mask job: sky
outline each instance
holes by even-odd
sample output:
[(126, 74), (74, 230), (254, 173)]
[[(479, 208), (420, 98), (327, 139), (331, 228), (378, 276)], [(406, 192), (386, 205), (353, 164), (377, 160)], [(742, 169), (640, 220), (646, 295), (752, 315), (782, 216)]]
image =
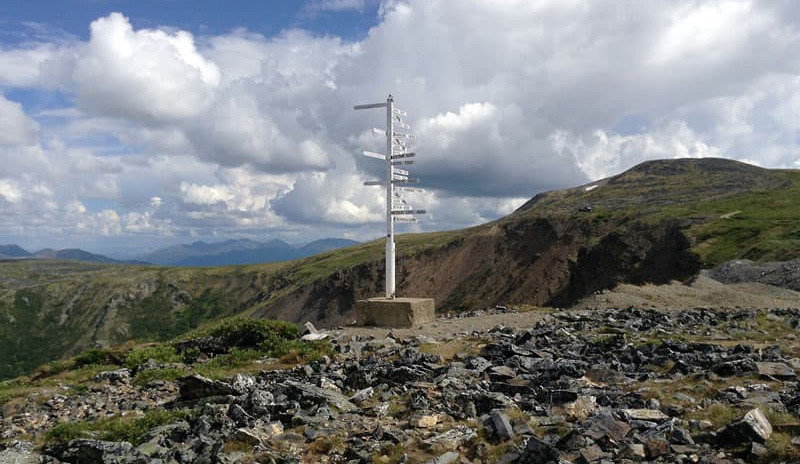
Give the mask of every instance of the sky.
[(386, 119), (379, 110), (353, 111), (353, 104), (381, 102), (391, 92), (416, 136), (417, 163), (409, 169), (424, 191), (409, 194), (409, 203), (428, 212), (419, 223), (397, 227), (401, 233), (466, 227), (502, 217), (541, 191), (578, 185), (618, 173), (648, 159), (713, 156), (735, 159), (767, 167), (800, 168), (800, 3), (792, 0), (398, 0), (224, 1), (199, 0), (31, 0), (0, 3), (0, 243), (15, 243), (29, 249), (78, 247), (119, 257), (133, 257), (171, 244), (244, 238), (300, 243), (327, 236), (367, 240), (384, 235), (383, 190), (362, 184), (381, 175), (381, 162), (360, 155), (362, 149), (379, 151), (383, 139), (371, 131)]

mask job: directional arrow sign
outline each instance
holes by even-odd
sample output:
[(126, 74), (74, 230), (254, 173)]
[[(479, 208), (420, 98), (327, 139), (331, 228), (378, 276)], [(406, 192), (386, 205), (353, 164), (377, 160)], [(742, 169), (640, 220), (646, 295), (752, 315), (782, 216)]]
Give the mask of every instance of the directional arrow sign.
[(394, 155), (393, 154), (391, 158), (392, 160), (396, 159), (407, 158), (411, 158), (416, 156), (416, 152), (410, 152), (408, 153), (403, 153)]
[(409, 223), (418, 222), (416, 218), (412, 217), (393, 216), (393, 220), (396, 222), (405, 222)]
[(366, 104), (353, 106), (355, 110), (367, 109), (378, 108), (383, 108), (387, 107), (387, 103), (377, 103), (373, 104)]
[(395, 211), (391, 211), (392, 214), (395, 215), (418, 214), (426, 214), (426, 210), (397, 210)]
[(385, 185), (385, 181), (381, 180), (376, 180), (374, 181), (367, 181), (362, 184), (366, 186)]
[(411, 160), (408, 160), (404, 161), (392, 161), (391, 164), (392, 166), (411, 165), (415, 164), (415, 161)]
[(364, 151), (361, 153), (365, 156), (374, 158), (384, 160), (386, 159), (386, 155), (369, 151)]
[(396, 184), (413, 183), (418, 183), (419, 181), (419, 179), (393, 179), (392, 182), (392, 184)]
[(406, 170), (396, 168), (392, 168), (394, 173), (406, 176), (410, 175), (408, 174), (410, 173)]

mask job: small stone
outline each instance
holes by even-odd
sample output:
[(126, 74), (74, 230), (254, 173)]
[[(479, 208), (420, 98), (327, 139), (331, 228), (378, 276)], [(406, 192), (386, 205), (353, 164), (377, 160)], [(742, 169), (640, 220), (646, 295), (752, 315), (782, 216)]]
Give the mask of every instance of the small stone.
[(499, 438), (504, 441), (509, 440), (514, 437), (514, 432), (508, 417), (505, 412), (498, 410), (494, 410), (490, 412), (490, 416), (493, 422), (494, 428)]
[(598, 461), (609, 456), (598, 445), (594, 444), (581, 449), (579, 453), (584, 462), (590, 463)]
[(592, 396), (581, 396), (571, 403), (567, 403), (558, 408), (563, 415), (569, 420), (574, 421), (581, 421), (585, 420), (593, 414), (597, 410), (596, 397)]
[(643, 460), (646, 456), (645, 448), (643, 444), (636, 443), (636, 444), (630, 443), (622, 446), (620, 453), (620, 457), (628, 459), (637, 460)]
[(543, 441), (535, 437), (531, 437), (527, 442), (524, 449), (523, 454), (519, 462), (523, 462), (527, 464), (545, 464), (552, 461), (557, 462), (559, 461), (560, 455), (557, 449)]
[(426, 462), (426, 464), (452, 464), (458, 461), (460, 457), (459, 453), (451, 451), (441, 455), (434, 459)]
[(627, 420), (638, 420), (659, 422), (664, 421), (669, 419), (669, 416), (668, 416), (659, 410), (653, 409), (624, 409), (621, 411)]
[(130, 370), (126, 368), (116, 370), (100, 372), (100, 373), (96, 375), (95, 380), (99, 382), (106, 381), (116, 385), (119, 384), (125, 384), (130, 383), (131, 378), (131, 374)]
[(417, 414), (411, 418), (410, 423), (413, 427), (420, 428), (432, 428), (436, 426), (441, 418), (438, 414), (422, 412)]
[(310, 334), (314, 334), (318, 333), (318, 331), (314, 325), (310, 322), (306, 322), (304, 325), (304, 329), (302, 333), (302, 335)]
[(374, 395), (374, 391), (373, 387), (368, 387), (358, 391), (352, 396), (351, 396), (349, 400), (357, 405), (360, 405), (369, 399)]
[(759, 443), (755, 443), (755, 442), (751, 444), (750, 450), (750, 454), (757, 457), (762, 457), (766, 455), (768, 451), (766, 447)]
[(649, 459), (654, 459), (665, 454), (669, 454), (670, 450), (670, 445), (665, 439), (661, 438), (654, 437), (652, 438), (647, 438), (644, 440), (644, 444), (646, 451), (646, 453)]

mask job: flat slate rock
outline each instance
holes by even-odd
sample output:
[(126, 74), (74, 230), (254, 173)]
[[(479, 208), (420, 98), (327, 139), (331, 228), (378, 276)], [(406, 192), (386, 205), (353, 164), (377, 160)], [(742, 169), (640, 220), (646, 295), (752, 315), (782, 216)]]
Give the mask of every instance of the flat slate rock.
[(795, 379), (797, 375), (794, 369), (785, 363), (775, 362), (755, 362), (759, 375), (771, 377), (778, 379)]
[(659, 410), (653, 409), (623, 409), (622, 412), (625, 417), (629, 420), (636, 420), (658, 422), (668, 420), (669, 416)]

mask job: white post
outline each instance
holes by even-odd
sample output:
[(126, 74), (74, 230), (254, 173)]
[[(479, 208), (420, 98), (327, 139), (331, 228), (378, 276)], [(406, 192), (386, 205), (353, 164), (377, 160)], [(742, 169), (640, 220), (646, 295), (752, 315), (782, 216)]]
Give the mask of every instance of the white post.
[[(425, 214), (425, 210), (414, 210), (401, 195), (397, 195), (397, 207), (395, 206), (394, 183), (396, 182), (403, 186), (410, 184), (417, 183), (420, 179), (409, 179), (407, 170), (399, 168), (395, 170), (394, 165), (405, 166), (413, 165), (416, 161), (409, 159), (415, 157), (415, 152), (406, 152), (406, 144), (398, 140), (398, 145), (402, 151), (394, 156), (395, 137), (415, 138), (412, 133), (394, 134), (395, 118), (401, 128), (411, 129), (402, 119), (406, 112), (399, 110), (395, 113), (393, 97), (390, 93), (385, 103), (376, 103), (353, 106), (355, 110), (386, 108), (387, 114), (385, 135), (387, 143), (387, 154), (376, 153), (364, 150), (363, 155), (373, 158), (384, 159), (386, 164), (386, 181), (372, 180), (363, 183), (369, 186), (386, 185), (386, 247), (385, 251), (386, 259), (385, 296), (390, 299), (395, 297), (395, 258), (394, 225), (396, 221), (403, 222), (416, 222), (415, 218), (409, 216)], [(381, 129), (374, 128), (375, 132), (382, 133)], [(402, 189), (397, 192), (401, 192), (408, 189)], [(392, 160), (396, 155), (397, 161)]]
[(385, 288), (386, 298), (395, 298), (395, 254), (394, 231), (394, 223), (392, 214), (393, 196), (393, 181), (392, 164), (394, 128), (393, 115), (393, 98), (391, 94), (387, 97), (387, 123), (386, 136), (387, 140), (386, 173), (387, 178), (386, 189), (386, 213), (387, 229), (386, 252), (386, 275)]

